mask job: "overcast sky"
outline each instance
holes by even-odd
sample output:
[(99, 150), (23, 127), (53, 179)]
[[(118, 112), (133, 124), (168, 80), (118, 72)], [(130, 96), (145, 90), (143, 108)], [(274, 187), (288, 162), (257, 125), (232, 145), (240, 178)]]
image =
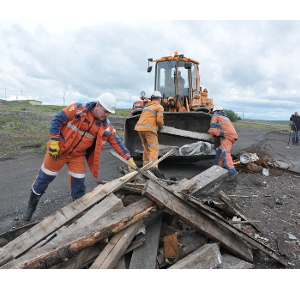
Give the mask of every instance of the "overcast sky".
[[(171, 12), (164, 10), (168, 20), (158, 20), (151, 17), (159, 7), (146, 7), (135, 17), (108, 17), (103, 17), (105, 10), (97, 10), (98, 20), (93, 13), (91, 19), (77, 20), (64, 20), (64, 13), (59, 8), (59, 18), (54, 14), (32, 20), (20, 20), (15, 15), (10, 18), (0, 18), (0, 98), (8, 100), (23, 99), (32, 99), (41, 101), (45, 104), (66, 105), (75, 101), (94, 101), (102, 92), (111, 92), (116, 96), (118, 108), (130, 108), (134, 100), (138, 100), (140, 91), (144, 90), (149, 97), (153, 91), (153, 73), (147, 73), (147, 59), (171, 55), (176, 51), (200, 62), (201, 86), (208, 89), (209, 97), (213, 98), (215, 105), (220, 105), (235, 112), (244, 118), (261, 119), (287, 120), (296, 109), (300, 112), (300, 20), (172, 20)], [(199, 10), (197, 19), (206, 14), (206, 10)], [(191, 12), (182, 10), (182, 14)]]

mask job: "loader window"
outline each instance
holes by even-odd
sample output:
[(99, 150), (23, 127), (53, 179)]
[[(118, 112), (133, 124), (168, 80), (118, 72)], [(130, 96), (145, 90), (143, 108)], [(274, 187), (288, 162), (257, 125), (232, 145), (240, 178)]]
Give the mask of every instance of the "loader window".
[(178, 94), (182, 96), (188, 96), (189, 94), (189, 70), (187, 69), (185, 69), (185, 62), (183, 61), (179, 61), (178, 64)]
[(156, 90), (160, 91), (162, 95), (165, 95), (165, 97), (171, 96), (175, 96), (175, 90), (174, 79), (172, 83), (172, 81), (173, 75), (174, 77), (174, 72), (176, 65), (176, 61), (172, 60), (167, 60), (169, 61), (162, 61), (157, 63), (156, 66), (156, 75), (155, 90)]
[(194, 64), (192, 64), (192, 69), (191, 67), (192, 75), (192, 88), (193, 90), (197, 90), (197, 66)]

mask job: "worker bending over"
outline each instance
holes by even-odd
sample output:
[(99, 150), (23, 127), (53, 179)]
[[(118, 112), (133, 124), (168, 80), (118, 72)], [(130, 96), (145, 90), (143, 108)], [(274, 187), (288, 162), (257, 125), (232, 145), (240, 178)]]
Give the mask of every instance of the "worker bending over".
[[(151, 97), (151, 101), (145, 106), (135, 127), (135, 130), (138, 131), (142, 143), (143, 149), (143, 166), (147, 165), (151, 161), (157, 161), (158, 159), (159, 148), (158, 137), (158, 130), (163, 128), (164, 122), (164, 118), (163, 114), (164, 110), (163, 106), (161, 104), (161, 94), (159, 91), (155, 91)], [(158, 168), (158, 164), (154, 167)]]
[(234, 143), (238, 138), (238, 136), (234, 127), (231, 122), (227, 117), (221, 106), (217, 106), (213, 108), (213, 114), (211, 119), (210, 128), (207, 132), (216, 136), (220, 136), (220, 146), (221, 147), (217, 148), (215, 159), (215, 165), (221, 166), (223, 165), (228, 171), (230, 176), (229, 178), (230, 180), (234, 178), (234, 176), (238, 174), (234, 166), (230, 151)]
[(30, 221), (32, 216), (41, 197), (45, 192), (48, 186), (55, 178), (65, 163), (68, 167), (68, 178), (71, 189), (71, 195), (74, 201), (81, 197), (86, 193), (85, 180), (85, 158), (93, 176), (98, 179), (98, 174), (102, 149), (105, 141), (109, 142), (114, 149), (124, 158), (135, 165), (130, 153), (116, 133), (114, 128), (108, 119), (109, 113), (115, 113), (116, 101), (115, 97), (109, 93), (104, 93), (97, 98), (97, 102), (81, 103), (74, 103), (65, 108), (55, 115), (51, 121), (49, 134), (50, 140), (47, 144), (47, 151), (45, 155), (43, 163), (36, 178), (31, 187), (31, 193), (28, 205), (22, 216), (23, 220)]

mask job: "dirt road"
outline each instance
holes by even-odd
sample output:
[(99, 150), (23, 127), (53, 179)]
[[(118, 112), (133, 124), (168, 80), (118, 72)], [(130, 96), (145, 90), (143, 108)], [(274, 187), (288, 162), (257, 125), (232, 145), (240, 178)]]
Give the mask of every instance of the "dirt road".
[[(285, 253), (290, 260), (289, 268), (300, 268), (300, 248), (299, 244), (300, 234), (300, 215), (299, 211), (300, 199), (300, 179), (298, 175), (289, 172), (264, 177), (261, 173), (250, 173), (240, 174), (235, 181), (227, 184), (223, 189), (228, 194), (232, 195), (235, 202), (252, 218), (261, 221), (260, 225), (263, 229), (262, 237), (269, 240), (270, 245), (276, 247), (279, 238), (286, 241)], [(43, 161), (44, 151), (40, 149), (33, 153), (20, 152), (17, 154), (2, 156), (0, 162), (1, 195), (0, 212), (0, 234), (28, 224), (21, 219), (21, 215), (26, 206), (29, 196), (30, 187)], [(239, 139), (234, 146), (232, 153), (234, 154), (246, 150), (252, 145), (266, 146), (274, 159), (287, 163), (292, 162), (294, 171), (299, 173), (299, 158), (300, 146), (287, 146), (289, 133), (285, 131), (274, 131), (270, 129), (238, 128)], [(48, 216), (72, 201), (67, 180), (67, 169), (65, 166), (57, 177), (50, 185), (46, 193), (42, 198), (31, 222), (39, 221)], [(160, 165), (160, 169), (167, 178), (174, 176), (179, 180), (192, 177), (207, 169), (213, 165), (213, 160), (200, 161), (196, 163), (176, 165), (170, 164), (167, 160)], [(105, 181), (115, 179), (123, 175), (117, 171), (117, 166), (124, 166), (122, 162), (108, 154), (112, 148), (108, 147), (103, 150), (101, 161), (101, 167), (98, 181)], [(256, 268), (277, 268), (278, 264), (261, 255), (256, 261)], [(92, 191), (97, 184), (97, 180), (87, 171), (86, 182), (87, 192)], [(289, 240), (288, 234), (295, 236), (298, 240)], [(112, 123), (121, 121), (117, 119)], [(281, 201), (276, 203), (276, 198)]]

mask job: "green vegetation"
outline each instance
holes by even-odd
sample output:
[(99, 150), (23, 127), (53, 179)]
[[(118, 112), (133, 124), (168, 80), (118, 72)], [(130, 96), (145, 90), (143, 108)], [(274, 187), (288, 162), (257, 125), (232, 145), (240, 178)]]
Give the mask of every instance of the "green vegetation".
[(116, 109), (116, 111), (115, 115), (126, 116), (130, 116), (130, 109)]
[(231, 122), (235, 122), (242, 119), (241, 118), (241, 117), (236, 114), (236, 113), (231, 110), (224, 110), (224, 111)]

